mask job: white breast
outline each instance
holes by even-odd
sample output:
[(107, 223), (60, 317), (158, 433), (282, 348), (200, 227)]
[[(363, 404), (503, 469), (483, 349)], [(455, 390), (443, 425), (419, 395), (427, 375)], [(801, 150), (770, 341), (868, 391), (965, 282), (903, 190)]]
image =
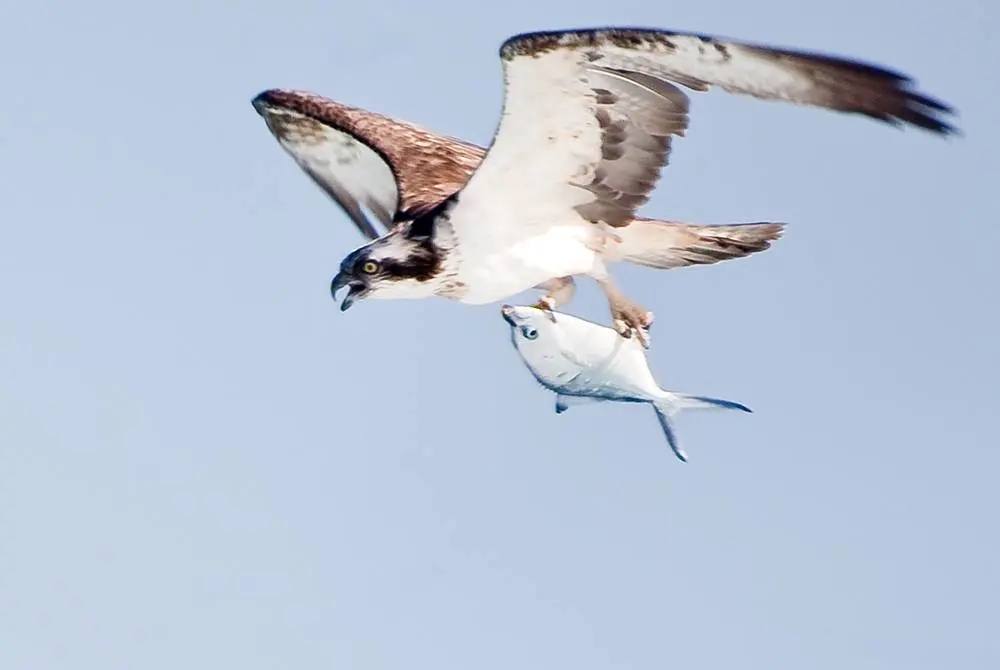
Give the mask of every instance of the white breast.
[(501, 248), (485, 249), (479, 245), (466, 245), (460, 239), (458, 249), (462, 261), (458, 269), (458, 280), (468, 288), (461, 301), (466, 303), (481, 304), (503, 300), (553, 278), (567, 276), (586, 274), (593, 270), (598, 257), (590, 240), (594, 235), (593, 224), (582, 222), (545, 228), (525, 226), (523, 230), (537, 232), (518, 240), (512, 240)]

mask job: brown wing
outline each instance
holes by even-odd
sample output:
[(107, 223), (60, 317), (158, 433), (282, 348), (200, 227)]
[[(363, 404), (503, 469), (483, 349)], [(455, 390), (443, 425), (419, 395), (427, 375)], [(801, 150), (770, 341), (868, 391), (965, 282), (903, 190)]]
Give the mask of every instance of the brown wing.
[(263, 92), (254, 98), (253, 104), (281, 145), (322, 189), (342, 207), (362, 233), (372, 239), (380, 235), (363, 211), (362, 206), (376, 216), (385, 228), (390, 228), (395, 220), (411, 217), (413, 212), (431, 208), (462, 188), (485, 154), (485, 149), (458, 139), (433, 133), (416, 125), (339, 103), (312, 93), (277, 89)]
[(631, 222), (635, 211), (647, 201), (668, 161), (673, 135), (683, 135), (688, 125), (689, 97), (673, 84), (640, 73), (593, 67), (588, 70), (589, 84), (594, 96), (594, 112), (600, 128), (600, 158), (595, 165), (592, 180), (586, 187), (597, 197), (594, 201), (575, 207), (580, 214), (591, 221), (602, 221), (614, 226), (625, 226)]

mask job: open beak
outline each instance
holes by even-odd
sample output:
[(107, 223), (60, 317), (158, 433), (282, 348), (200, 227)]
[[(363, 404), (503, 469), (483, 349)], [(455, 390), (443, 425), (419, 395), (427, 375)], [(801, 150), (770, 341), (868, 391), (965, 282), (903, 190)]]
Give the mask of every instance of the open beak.
[(363, 298), (369, 290), (367, 284), (347, 273), (342, 272), (338, 272), (331, 282), (331, 294), (335, 301), (337, 292), (346, 287), (349, 289), (341, 303), (340, 307), (341, 311), (345, 311), (351, 307), (357, 299)]

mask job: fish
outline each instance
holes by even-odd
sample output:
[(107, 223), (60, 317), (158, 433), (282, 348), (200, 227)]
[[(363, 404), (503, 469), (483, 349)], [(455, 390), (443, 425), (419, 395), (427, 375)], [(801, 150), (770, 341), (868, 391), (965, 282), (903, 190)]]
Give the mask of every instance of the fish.
[(652, 406), (671, 449), (679, 460), (686, 463), (688, 458), (677, 437), (671, 419), (681, 411), (691, 409), (727, 409), (753, 413), (745, 404), (723, 399), (664, 390), (656, 381), (649, 365), (645, 347), (635, 338), (625, 338), (615, 329), (565, 313), (531, 306), (505, 304), (500, 308), (503, 318), (509, 326), (512, 344), (526, 367), (543, 387), (555, 393), (555, 411), (560, 415), (571, 406), (605, 401), (648, 404)]

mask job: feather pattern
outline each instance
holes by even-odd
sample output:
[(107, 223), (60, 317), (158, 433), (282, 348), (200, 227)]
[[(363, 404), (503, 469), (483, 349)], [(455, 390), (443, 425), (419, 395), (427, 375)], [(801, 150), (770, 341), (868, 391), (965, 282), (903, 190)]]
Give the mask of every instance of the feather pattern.
[(417, 125), (340, 103), (309, 92), (273, 89), (255, 96), (253, 103), (280, 144), (312, 179), (340, 205), (365, 236), (375, 240), (380, 234), (362, 212), (362, 205), (370, 210), (386, 229), (396, 221), (429, 210), (463, 187), (485, 153), (482, 148), (458, 139), (435, 134)]
[(863, 115), (895, 125), (910, 124), (938, 134), (955, 134), (957, 129), (941, 117), (955, 112), (953, 107), (912, 89), (913, 80), (905, 74), (863, 61), (814, 52), (773, 47), (695, 33), (635, 28), (603, 28), (525, 33), (507, 39), (499, 51), (506, 63), (524, 57), (537, 59), (555, 51), (568, 51), (586, 54), (588, 60), (602, 65), (672, 81), (697, 91), (706, 91), (715, 86), (734, 94), (747, 95), (766, 100), (778, 100)]
[[(445, 173), (453, 176), (447, 185), (437, 188), (422, 181), (419, 175), (409, 176), (410, 164), (390, 165), (381, 158), (391, 152), (380, 147), (394, 133), (417, 127), (412, 124), (348, 106), (316, 94), (276, 89), (261, 93), (253, 102), (275, 136), (311, 179), (338, 203), (367, 237), (374, 239), (380, 235), (363, 211), (361, 205), (374, 213), (384, 227), (392, 226), (394, 217), (393, 204), (397, 198), (395, 173), (404, 174), (402, 198), (409, 213), (421, 215), (440, 205), (445, 198), (465, 185), (486, 152), (485, 148), (421, 128), (421, 142), (409, 150), (423, 153), (423, 165), (447, 166)], [(706, 226), (636, 217), (630, 224), (618, 229), (622, 242), (608, 250), (607, 260), (671, 267), (719, 260), (696, 250), (710, 236), (725, 241), (735, 231), (745, 238), (751, 231), (733, 226)], [(655, 138), (649, 133), (637, 128), (630, 138), (642, 150), (651, 153), (659, 151), (666, 161), (670, 137)], [(610, 159), (613, 151), (625, 152), (620, 143), (602, 146), (602, 157)], [(598, 91), (598, 101), (611, 106), (617, 101), (609, 90)], [(766, 249), (770, 245), (757, 243), (742, 245), (743, 255)], [(377, 124), (357, 122), (364, 115), (385, 123), (380, 132), (368, 132)], [(768, 239), (774, 239), (780, 234), (781, 224), (770, 224)], [(366, 166), (361, 160), (365, 148), (374, 160)], [(595, 190), (603, 188), (598, 184), (590, 187)]]
[(604, 257), (607, 262), (622, 261), (660, 269), (712, 264), (745, 256), (766, 250), (784, 233), (784, 223), (761, 222), (720, 225), (701, 225), (681, 222), (663, 221), (638, 217), (628, 226), (617, 230), (618, 241), (606, 249)]
[(485, 250), (534, 236), (551, 227), (572, 223), (571, 211), (586, 220), (616, 226), (627, 225), (648, 198), (668, 160), (672, 137), (683, 135), (688, 127), (689, 97), (678, 86), (704, 92), (715, 86), (732, 93), (864, 115), (887, 123), (912, 125), (943, 135), (957, 131), (941, 117), (954, 111), (947, 105), (911, 89), (909, 77), (868, 63), (819, 54), (767, 47), (689, 33), (624, 28), (526, 33), (509, 38), (500, 49), (505, 85), (503, 112), (489, 151), (460, 194), (449, 218), (463, 244)]

